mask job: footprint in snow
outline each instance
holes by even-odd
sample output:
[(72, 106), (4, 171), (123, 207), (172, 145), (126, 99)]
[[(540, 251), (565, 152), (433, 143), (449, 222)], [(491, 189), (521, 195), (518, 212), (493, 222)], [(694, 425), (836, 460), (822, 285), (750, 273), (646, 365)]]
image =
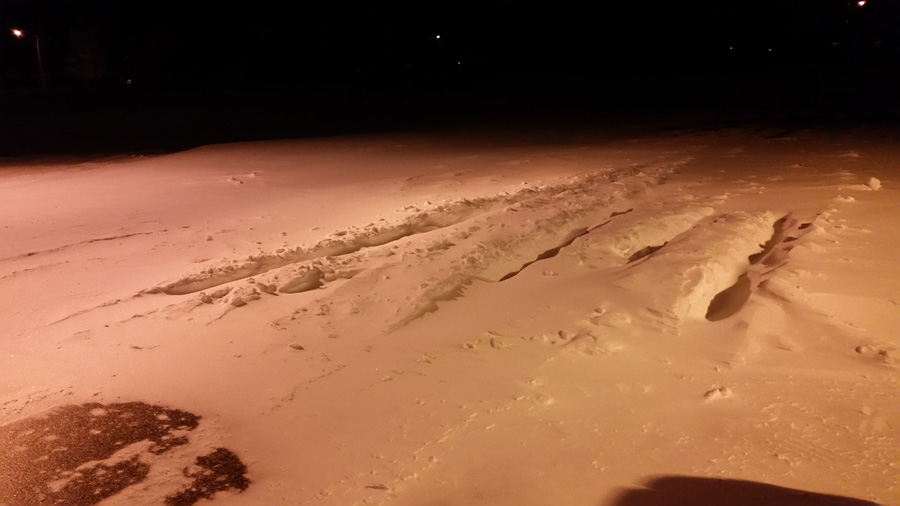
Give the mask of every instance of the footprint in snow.
[(708, 391), (704, 395), (705, 400), (708, 402), (715, 401), (732, 397), (733, 395), (732, 391), (727, 387), (722, 386)]

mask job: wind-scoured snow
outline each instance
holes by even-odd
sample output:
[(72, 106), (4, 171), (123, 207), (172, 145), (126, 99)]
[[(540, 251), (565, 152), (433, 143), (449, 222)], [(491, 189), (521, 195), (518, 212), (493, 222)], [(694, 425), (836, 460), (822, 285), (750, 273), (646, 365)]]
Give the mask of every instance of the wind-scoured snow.
[[(561, 135), (523, 144), (516, 135), (408, 134), (220, 145), (157, 157), (0, 168), (0, 379), (0, 505), (64, 498), (78, 504), (230, 504), (388, 505), (551, 504), (625, 506), (631, 490), (701, 490), (705, 483), (783, 495), (795, 490), (860, 503), (900, 504), (900, 402), (900, 229), (900, 149), (891, 131), (798, 131), (788, 137), (768, 135), (764, 128), (711, 132), (654, 131), (628, 138), (587, 131), (572, 140)], [(129, 426), (124, 406), (138, 409), (151, 436), (100, 436)], [(69, 432), (103, 439), (103, 455), (80, 451)], [(169, 424), (171, 412), (191, 417), (189, 428)], [(68, 451), (86, 458), (61, 459), (54, 453)]]

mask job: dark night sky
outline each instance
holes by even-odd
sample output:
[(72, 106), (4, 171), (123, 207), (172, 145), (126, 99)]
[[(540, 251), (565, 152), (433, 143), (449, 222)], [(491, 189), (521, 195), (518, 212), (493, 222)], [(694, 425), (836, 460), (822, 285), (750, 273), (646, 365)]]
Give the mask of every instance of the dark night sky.
[(212, 80), (225, 87), (255, 83), (300, 82), (318, 79), (361, 78), (365, 80), (413, 77), (442, 72), (532, 71), (565, 68), (581, 73), (644, 70), (647, 65), (697, 65), (758, 64), (758, 60), (797, 62), (833, 58), (875, 58), (900, 51), (897, 33), (900, 22), (900, 0), (870, 0), (863, 8), (845, 0), (699, 0), (691, 2), (598, 2), (592, 9), (569, 2), (466, 1), (448, 2), (278, 2), (266, 0), (237, 3), (200, 1), (132, 0), (2, 0), (4, 32), (4, 81), (13, 81), (22, 70), (21, 47), (8, 37), (9, 28), (20, 25), (43, 36), (46, 65), (57, 85), (113, 80), (127, 76), (152, 86), (208, 86)]
[[(763, 84), (784, 75), (785, 88), (804, 86), (821, 78), (877, 86), (884, 71), (893, 77), (900, 62), (900, 0), (869, 0), (864, 7), (845, 0), (731, 0), (595, 2), (591, 9), (572, 2), (467, 1), (445, 2), (281, 2), (266, 0), (239, 3), (155, 0), (0, 0), (0, 83), (4, 94), (2, 115), (9, 117), (57, 117), (62, 112), (128, 110), (141, 112), (203, 107), (235, 110), (234, 119), (286, 125), (289, 115), (270, 111), (314, 110), (304, 127), (314, 131), (313, 123), (336, 124), (335, 117), (370, 116), (422, 114), (423, 101), (470, 105), (470, 112), (499, 101), (509, 110), (568, 109), (585, 101), (600, 105), (645, 104), (689, 106), (699, 97), (714, 96), (736, 106)], [(15, 26), (39, 36), (49, 92), (42, 94), (32, 38), (15, 39), (9, 31)], [(745, 83), (754, 82), (727, 95), (709, 82)], [(249, 103), (270, 116), (243, 118)], [(291, 135), (272, 126), (272, 135)], [(778, 88), (769, 83), (768, 95)]]

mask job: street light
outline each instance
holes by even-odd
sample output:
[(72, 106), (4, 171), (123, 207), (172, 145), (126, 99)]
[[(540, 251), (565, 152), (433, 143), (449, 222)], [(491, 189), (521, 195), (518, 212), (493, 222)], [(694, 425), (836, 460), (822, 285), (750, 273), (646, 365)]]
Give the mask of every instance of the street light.
[[(35, 42), (36, 52), (39, 65), (40, 76), (41, 80), (41, 86), (43, 91), (47, 91), (47, 85), (43, 66), (42, 61), (39, 38), (37, 35), (33, 35)], [(12, 28), (12, 34), (17, 38), (21, 38), (25, 37), (25, 32), (16, 28)]]

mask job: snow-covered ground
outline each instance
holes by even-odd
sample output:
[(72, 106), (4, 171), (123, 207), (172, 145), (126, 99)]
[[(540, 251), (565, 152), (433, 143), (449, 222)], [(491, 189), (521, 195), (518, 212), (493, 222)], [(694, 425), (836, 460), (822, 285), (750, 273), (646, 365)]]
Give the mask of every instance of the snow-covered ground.
[[(739, 482), (744, 496), (761, 484), (900, 505), (900, 136), (890, 130), (786, 131), (763, 127), (708, 131), (469, 133), (396, 134), (208, 146), (166, 156), (63, 163), (7, 164), (0, 172), (0, 504), (35, 504), (42, 500), (108, 505), (190, 504), (198, 499), (185, 491), (212, 467), (196, 457), (216, 453), (239, 478), (213, 496), (214, 504), (395, 505), (634, 505), (634, 494), (656, 486), (661, 497), (643, 504), (678, 504), (677, 494), (704, 495)], [(116, 426), (163, 421), (162, 431), (126, 440)], [(79, 460), (64, 456), (108, 433), (107, 447)], [(128, 479), (109, 479), (110, 469), (127, 469)]]

